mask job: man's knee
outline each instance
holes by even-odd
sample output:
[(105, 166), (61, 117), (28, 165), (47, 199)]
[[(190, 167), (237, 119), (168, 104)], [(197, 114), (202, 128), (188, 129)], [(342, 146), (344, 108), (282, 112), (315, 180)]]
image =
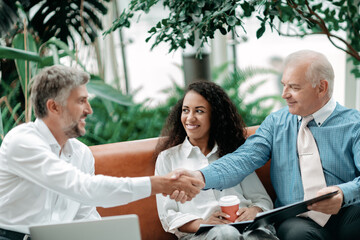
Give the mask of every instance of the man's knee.
[(350, 206), (349, 208), (343, 209), (339, 215), (340, 216), (335, 216), (335, 218), (330, 225), (329, 228), (334, 229), (337, 227), (335, 234), (336, 234), (338, 239), (351, 240), (356, 240), (360, 239), (360, 207), (358, 206)]
[(309, 239), (313, 240), (318, 239), (327, 239), (322, 235), (324, 234), (319, 225), (310, 220), (296, 217), (295, 217), (287, 220), (286, 220), (278, 225), (277, 230), (277, 235), (279, 239), (284, 240), (304, 240)]

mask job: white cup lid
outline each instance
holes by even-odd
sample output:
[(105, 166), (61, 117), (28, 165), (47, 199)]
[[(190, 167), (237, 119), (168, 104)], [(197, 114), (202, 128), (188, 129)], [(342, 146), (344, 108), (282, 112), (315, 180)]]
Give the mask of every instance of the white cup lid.
[(220, 206), (230, 206), (235, 205), (240, 203), (240, 201), (238, 197), (234, 195), (230, 195), (222, 197), (221, 196), (219, 203)]

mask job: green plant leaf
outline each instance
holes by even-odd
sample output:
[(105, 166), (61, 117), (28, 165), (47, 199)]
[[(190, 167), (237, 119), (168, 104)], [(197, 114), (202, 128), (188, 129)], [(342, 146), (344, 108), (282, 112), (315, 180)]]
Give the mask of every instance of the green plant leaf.
[(19, 59), (37, 62), (39, 63), (42, 61), (42, 57), (39, 56), (39, 54), (32, 52), (22, 50), (14, 48), (2, 46), (0, 46), (0, 58), (9, 59)]
[(2, 120), (1, 105), (0, 106), (0, 140), (2, 141), (4, 137), (4, 132)]
[(165, 28), (168, 24), (168, 20), (166, 19), (162, 19), (162, 24)]
[(128, 106), (132, 105), (133, 103), (130, 96), (125, 96), (123, 95), (118, 91), (109, 85), (104, 83), (105, 82), (101, 81), (91, 80), (87, 85), (88, 92), (94, 94), (98, 97), (123, 105)]
[(50, 46), (52, 44), (59, 48), (60, 49), (65, 51), (65, 53), (78, 63), (83, 69), (85, 69), (84, 65), (80, 62), (78, 60), (75, 55), (73, 51), (71, 51), (66, 43), (54, 37), (50, 38), (48, 41), (44, 43), (44, 47), (45, 45), (49, 45)]
[(266, 29), (264, 25), (260, 25), (262, 26), (257, 30), (256, 35), (257, 39), (259, 39), (264, 33)]
[(205, 5), (205, 0), (197, 0), (199, 1), (195, 1), (197, 2), (197, 6), (200, 8), (203, 8)]
[[(31, 78), (35, 75), (36, 71), (36, 63), (27, 60), (19, 59), (15, 59), (15, 62), (17, 70), (20, 80), (24, 96), (28, 96), (29, 89), (28, 85)], [(34, 39), (31, 34), (27, 34), (26, 41), (26, 47), (25, 44), (25, 38), (23, 33), (19, 33), (21, 34), (16, 34), (13, 40), (12, 45), (14, 48), (24, 50), (35, 53), (37, 53), (37, 47)]]
[[(74, 53), (68, 46), (65, 42), (61, 41), (61, 40), (54, 37), (53, 37), (48, 40), (48, 41), (44, 43), (44, 46), (49, 45), (47, 46), (51, 46), (52, 44), (59, 48), (59, 49), (64, 50), (65, 53), (74, 60), (84, 69), (85, 69), (84, 65), (80, 62), (79, 62)], [(57, 54), (56, 52), (55, 54)]]
[(155, 33), (156, 32), (156, 28), (154, 27), (153, 27), (147, 32), (150, 33)]
[(50, 44), (49, 47), (52, 51), (53, 55), (53, 63), (56, 64), (60, 64), (60, 60), (58, 52), (56, 46), (54, 44)]
[(230, 16), (226, 18), (227, 24), (230, 26), (235, 26), (236, 22), (236, 18), (234, 16)]
[(81, 1), (43, 0), (36, 0), (26, 1), (22, 0), (25, 12), (30, 16), (29, 18), (30, 24), (40, 38), (45, 42), (55, 36), (65, 42), (75, 44), (76, 37), (83, 37), (85, 44), (89, 44), (93, 42), (97, 36), (97, 30), (101, 30), (102, 28), (101, 16), (107, 14), (107, 9), (105, 6), (105, 2), (109, 2), (109, 0), (85, 0)]

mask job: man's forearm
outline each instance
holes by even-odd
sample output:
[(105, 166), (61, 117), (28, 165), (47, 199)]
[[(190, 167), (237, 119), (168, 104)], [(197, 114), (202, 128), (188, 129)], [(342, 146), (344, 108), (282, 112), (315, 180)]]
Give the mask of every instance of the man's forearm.
[(151, 185), (151, 195), (160, 194), (158, 193), (163, 193), (165, 192), (165, 188), (164, 185), (169, 184), (168, 180), (163, 176), (152, 176), (150, 177)]

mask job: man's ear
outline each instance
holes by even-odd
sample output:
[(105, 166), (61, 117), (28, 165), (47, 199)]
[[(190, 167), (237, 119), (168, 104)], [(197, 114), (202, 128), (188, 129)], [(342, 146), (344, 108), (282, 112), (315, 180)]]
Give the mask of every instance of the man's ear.
[(326, 80), (320, 80), (319, 91), (319, 95), (324, 96), (328, 93), (328, 81)]
[(48, 99), (46, 103), (47, 108), (49, 113), (59, 114), (60, 110), (61, 110), (60, 106), (57, 102), (52, 99)]

